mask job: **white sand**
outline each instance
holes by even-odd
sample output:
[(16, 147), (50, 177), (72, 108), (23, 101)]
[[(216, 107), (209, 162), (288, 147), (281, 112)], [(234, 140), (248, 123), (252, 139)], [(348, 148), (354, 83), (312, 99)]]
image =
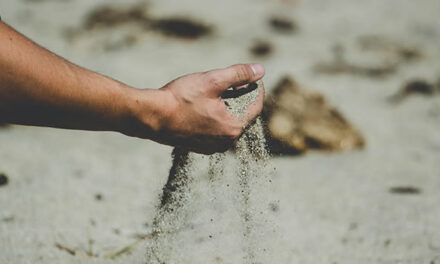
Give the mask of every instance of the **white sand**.
[[(387, 103), (386, 98), (398, 90), (406, 80), (417, 76), (433, 82), (440, 74), (440, 21), (438, 17), (440, 2), (436, 0), (370, 0), (300, 0), (296, 6), (290, 6), (279, 1), (247, 0), (239, 1), (151, 1), (150, 12), (156, 16), (181, 14), (195, 17), (217, 26), (214, 36), (192, 42), (171, 39), (152, 33), (145, 33), (134, 47), (108, 52), (99, 48), (109, 37), (103, 33), (86, 35), (71, 44), (64, 38), (65, 28), (78, 26), (89, 9), (100, 3), (117, 1), (37, 1), (0, 1), (1, 18), (44, 46), (79, 64), (138, 87), (159, 87), (173, 78), (186, 73), (224, 66), (235, 63), (257, 61), (249, 55), (248, 49), (255, 39), (266, 39), (275, 45), (275, 54), (262, 61), (267, 71), (265, 82), (268, 91), (285, 73), (297, 78), (299, 82), (322, 92), (360, 129), (367, 139), (367, 147), (364, 151), (339, 154), (310, 153), (305, 156), (273, 159), (276, 169), (268, 202), (275, 202), (280, 210), (273, 214), (283, 234), (283, 239), (265, 238), (277, 248), (273, 255), (273, 263), (429, 263), (434, 260), (440, 261), (440, 162), (440, 98), (413, 97), (394, 107)], [(11, 183), (0, 188), (0, 263), (144, 263), (145, 245), (139, 244), (131, 254), (125, 254), (113, 261), (102, 257), (135, 241), (134, 234), (145, 234), (151, 230), (143, 224), (152, 222), (154, 207), (171, 165), (170, 148), (153, 143), (112, 133), (96, 133), (16, 126), (0, 130), (0, 170), (9, 176)], [(422, 61), (402, 65), (396, 73), (383, 80), (345, 75), (336, 76), (314, 75), (311, 69), (316, 62), (331, 59), (331, 47), (336, 43), (344, 44), (348, 60), (364, 64), (380, 62), (384, 57), (379, 53), (361, 52), (356, 43), (357, 37), (371, 34), (380, 35), (398, 42), (418, 46), (425, 55)], [(266, 22), (270, 14), (282, 14), (298, 21), (299, 32), (293, 36), (271, 32)], [(423, 191), (418, 195), (394, 195), (387, 192), (391, 186), (408, 186), (419, 187)], [(55, 243), (78, 250), (74, 257), (55, 247)], [(223, 263), (215, 257), (215, 248), (207, 248), (203, 257), (212, 257), (212, 263)], [(92, 251), (97, 257), (87, 257), (88, 239), (93, 239)], [(98, 193), (104, 195), (101, 202), (93, 198)]]

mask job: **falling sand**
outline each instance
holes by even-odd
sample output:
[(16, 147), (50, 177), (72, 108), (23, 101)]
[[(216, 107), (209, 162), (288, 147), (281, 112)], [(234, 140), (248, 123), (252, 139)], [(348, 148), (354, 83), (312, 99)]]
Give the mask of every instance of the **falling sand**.
[[(175, 147), (172, 154), (173, 162), (168, 179), (163, 189), (162, 196), (153, 223), (153, 234), (147, 249), (147, 264), (159, 263), (163, 264), (192, 263), (218, 263), (227, 262), (251, 264), (258, 263), (269, 263), (268, 255), (271, 247), (264, 244), (264, 237), (269, 232), (273, 233), (273, 225), (269, 224), (268, 207), (269, 202), (264, 193), (271, 182), (267, 168), (269, 155), (266, 149), (266, 143), (261, 119), (259, 117), (246, 127), (244, 133), (237, 141), (231, 154), (220, 153), (207, 156), (192, 153)], [(237, 96), (230, 96), (238, 93), (229, 90), (224, 98), (228, 111), (239, 118), (244, 118), (246, 110), (256, 99), (260, 91), (258, 84), (251, 84)]]

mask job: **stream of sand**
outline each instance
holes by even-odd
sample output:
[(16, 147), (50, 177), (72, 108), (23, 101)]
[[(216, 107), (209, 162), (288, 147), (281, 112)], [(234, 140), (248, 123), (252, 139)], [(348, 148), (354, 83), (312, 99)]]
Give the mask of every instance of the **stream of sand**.
[[(228, 260), (227, 252), (232, 250), (240, 251), (241, 263), (249, 264), (264, 263), (269, 250), (262, 242), (261, 236), (267, 232), (268, 219), (266, 212), (267, 201), (258, 190), (263, 188), (270, 183), (267, 167), (269, 155), (266, 149), (266, 143), (262, 121), (259, 116), (246, 129), (235, 145), (231, 155), (221, 153), (212, 155), (208, 157), (177, 148), (173, 149), (172, 158), (173, 162), (167, 182), (164, 187), (158, 208), (153, 223), (153, 234), (147, 249), (147, 264), (159, 263), (163, 264), (186, 263), (185, 259), (198, 260), (198, 255), (204, 255), (193, 250), (186, 250), (190, 242), (185, 235), (186, 230), (194, 230), (201, 238), (198, 242), (208, 244), (205, 248), (217, 248), (212, 254), (217, 255), (212, 257), (217, 261)], [(258, 88), (236, 98), (225, 99), (228, 111), (238, 117), (243, 117), (246, 109), (258, 96), (260, 89)], [(207, 185), (202, 188), (203, 192), (198, 194), (196, 186), (200, 178), (196, 176), (201, 165), (207, 159), (207, 169), (201, 173), (207, 175)], [(225, 234), (226, 227), (231, 224), (240, 225), (241, 235), (232, 236)], [(222, 210), (236, 210), (237, 219), (222, 219)], [(199, 203), (207, 203), (201, 210), (195, 209)], [(232, 244), (223, 242), (229, 239), (234, 240)], [(210, 208), (209, 212), (203, 212), (204, 208)], [(204, 246), (199, 246), (196, 250), (202, 250)], [(224, 176), (230, 171), (231, 177)], [(202, 197), (196, 200), (194, 196)]]

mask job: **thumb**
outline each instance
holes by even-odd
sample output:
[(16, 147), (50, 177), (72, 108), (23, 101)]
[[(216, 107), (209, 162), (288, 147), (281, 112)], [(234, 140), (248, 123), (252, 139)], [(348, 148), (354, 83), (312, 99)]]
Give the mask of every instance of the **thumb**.
[(250, 83), (255, 82), (260, 79), (264, 76), (264, 67), (260, 64), (237, 64), (226, 68), (214, 70), (205, 73), (208, 79), (213, 85), (216, 96), (220, 95), (226, 90), (230, 87), (235, 87)]

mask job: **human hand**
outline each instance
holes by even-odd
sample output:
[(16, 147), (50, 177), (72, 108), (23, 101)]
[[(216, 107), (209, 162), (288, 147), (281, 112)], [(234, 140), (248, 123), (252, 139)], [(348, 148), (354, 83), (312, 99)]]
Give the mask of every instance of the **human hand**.
[(217, 152), (223, 152), (230, 148), (235, 140), (241, 135), (245, 126), (259, 115), (263, 107), (264, 89), (262, 82), (259, 96), (254, 103), (250, 105), (242, 119), (233, 116), (227, 110), (221, 94), (230, 87), (240, 89), (249, 83), (255, 82), (264, 76), (264, 68), (258, 64), (241, 64), (201, 73), (190, 74), (179, 78), (167, 84), (159, 90), (147, 90), (151, 95), (155, 94), (157, 106), (153, 116), (151, 111), (138, 111), (141, 122), (151, 128), (150, 133), (136, 136), (144, 137), (149, 134), (148, 138), (164, 144), (185, 148), (191, 151), (206, 154), (211, 154)]

